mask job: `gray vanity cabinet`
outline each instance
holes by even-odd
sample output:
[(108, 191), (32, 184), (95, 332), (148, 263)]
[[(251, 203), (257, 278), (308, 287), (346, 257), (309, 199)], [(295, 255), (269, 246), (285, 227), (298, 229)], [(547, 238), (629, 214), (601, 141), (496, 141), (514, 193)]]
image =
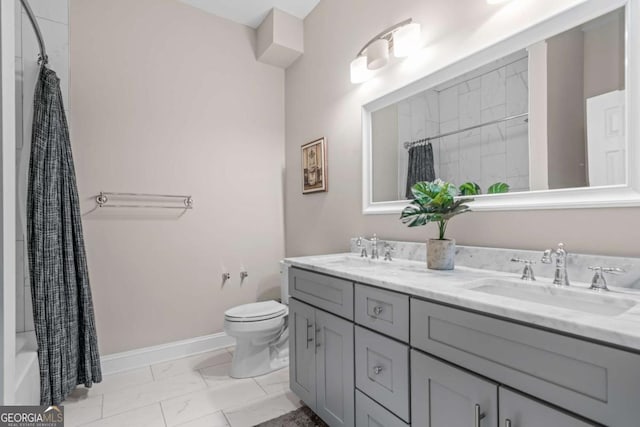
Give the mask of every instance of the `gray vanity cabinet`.
[(500, 409), (500, 422), (499, 426), (510, 427), (594, 427), (597, 425), (582, 420), (553, 408), (545, 404), (503, 387), (500, 387), (499, 395)]
[(313, 410), (315, 410), (316, 396), (316, 359), (315, 336), (315, 309), (294, 299), (290, 299), (289, 304), (290, 354), (290, 389), (307, 404)]
[[(411, 387), (412, 427), (496, 427), (498, 422), (498, 384), (423, 354), (411, 349)], [(550, 424), (545, 427), (561, 427)]]
[(315, 308), (292, 298), (289, 303), (290, 333), (290, 387), (307, 405), (332, 427), (350, 427), (354, 425), (354, 346), (354, 327), (352, 323), (336, 316)]
[(316, 349), (316, 413), (326, 422), (333, 427), (341, 426), (350, 427), (354, 425), (354, 338), (354, 327), (352, 323), (320, 310), (316, 310)]

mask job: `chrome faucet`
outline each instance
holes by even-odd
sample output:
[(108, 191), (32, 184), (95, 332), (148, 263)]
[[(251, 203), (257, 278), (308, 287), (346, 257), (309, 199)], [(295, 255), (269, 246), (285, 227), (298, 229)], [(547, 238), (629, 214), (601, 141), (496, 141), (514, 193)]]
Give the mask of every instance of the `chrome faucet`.
[(567, 269), (567, 252), (564, 248), (564, 244), (559, 242), (558, 248), (554, 250), (550, 249), (546, 249), (543, 254), (541, 262), (549, 265), (552, 261), (552, 257), (555, 256), (556, 260), (556, 265), (553, 283), (554, 285), (563, 286), (569, 286), (570, 284)]
[(589, 269), (594, 271), (594, 275), (591, 284), (590, 289), (596, 291), (609, 291), (605, 277), (604, 273), (620, 274), (626, 272), (622, 269), (617, 267), (612, 267), (590, 266)]
[(376, 234), (374, 233), (373, 237), (370, 240), (372, 246), (371, 249), (371, 259), (377, 259), (379, 258), (378, 253), (378, 243), (379, 239), (378, 239)]
[(371, 259), (379, 259), (378, 250), (378, 246), (379, 240), (374, 232), (372, 239), (367, 239), (362, 237), (358, 237), (357, 242), (357, 247), (361, 248), (361, 252), (360, 257), (367, 258), (367, 252), (366, 245), (363, 244), (363, 241), (369, 241), (371, 244)]
[(367, 252), (366, 245), (363, 245), (363, 240), (367, 240), (361, 237), (358, 237), (357, 239), (356, 246), (361, 249), (360, 257), (365, 258), (367, 257)]

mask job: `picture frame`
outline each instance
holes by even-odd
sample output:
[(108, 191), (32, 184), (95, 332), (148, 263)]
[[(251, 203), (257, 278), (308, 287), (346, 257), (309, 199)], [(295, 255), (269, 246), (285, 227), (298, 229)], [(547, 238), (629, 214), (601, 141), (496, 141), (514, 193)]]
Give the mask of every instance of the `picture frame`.
[(302, 164), (302, 193), (305, 194), (328, 191), (327, 172), (327, 160), (326, 139), (323, 137), (305, 144), (301, 146)]

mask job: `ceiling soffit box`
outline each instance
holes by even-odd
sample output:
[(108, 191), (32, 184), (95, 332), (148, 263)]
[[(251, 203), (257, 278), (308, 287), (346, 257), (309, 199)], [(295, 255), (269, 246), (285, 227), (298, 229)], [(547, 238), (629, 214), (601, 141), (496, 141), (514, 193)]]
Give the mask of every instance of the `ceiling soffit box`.
[(256, 29), (270, 12), (274, 8), (281, 10), (302, 20), (313, 10), (320, 0), (180, 0), (181, 2), (200, 9), (207, 12)]
[(301, 19), (275, 8), (269, 13), (257, 30), (256, 57), (258, 61), (282, 68), (286, 68), (298, 59), (304, 52), (304, 38), (303, 21)]

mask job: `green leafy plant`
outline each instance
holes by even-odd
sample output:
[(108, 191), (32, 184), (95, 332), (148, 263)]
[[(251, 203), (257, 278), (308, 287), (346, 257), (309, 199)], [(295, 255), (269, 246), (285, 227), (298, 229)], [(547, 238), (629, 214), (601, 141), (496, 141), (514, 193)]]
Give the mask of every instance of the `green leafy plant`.
[[(473, 182), (467, 182), (459, 186), (459, 195), (464, 196), (474, 195), (478, 195), (482, 194), (481, 188), (477, 183)], [(501, 182), (496, 182), (489, 187), (487, 193), (492, 194), (506, 193), (510, 191), (510, 187), (507, 183)]]
[(418, 182), (411, 188), (414, 199), (402, 212), (401, 217), (401, 221), (410, 227), (423, 226), (431, 222), (437, 222), (439, 230), (439, 240), (445, 240), (445, 235), (448, 221), (455, 216), (469, 211), (470, 209), (465, 203), (472, 201), (472, 198), (457, 198), (459, 191), (455, 185), (438, 179), (431, 182)]
[(480, 187), (477, 183), (473, 182), (467, 182), (459, 186), (459, 194), (462, 195), (466, 196), (471, 195), (477, 195), (481, 194), (481, 189)]
[(494, 194), (505, 193), (509, 192), (510, 186), (506, 183), (502, 182), (498, 182), (493, 184), (488, 188), (488, 194)]

